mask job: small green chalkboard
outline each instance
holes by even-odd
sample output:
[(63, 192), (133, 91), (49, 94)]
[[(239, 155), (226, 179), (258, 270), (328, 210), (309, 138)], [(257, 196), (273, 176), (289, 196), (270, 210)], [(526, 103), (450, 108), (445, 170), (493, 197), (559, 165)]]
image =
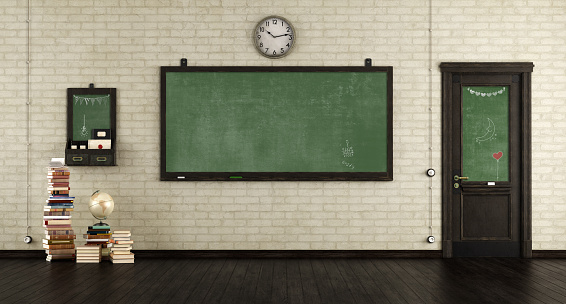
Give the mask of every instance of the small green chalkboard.
[(468, 177), (470, 181), (508, 181), (509, 175), (509, 87), (505, 86), (463, 86), (462, 102), (463, 112), (462, 119), (463, 133), (462, 152), (463, 162), (462, 175)]
[(161, 67), (161, 180), (392, 180), (392, 67), (387, 67), (323, 68), (271, 67)]
[(73, 107), (73, 141), (86, 141), (92, 138), (92, 129), (111, 129), (111, 98), (110, 94), (105, 94), (101, 95), (72, 95)]
[[(67, 142), (65, 152), (67, 165), (80, 166), (111, 166), (115, 164), (115, 151), (114, 146), (116, 142), (116, 88), (94, 88), (67, 88)], [(109, 148), (101, 149), (81, 149), (81, 146), (88, 147), (87, 142), (92, 139), (97, 139), (98, 135), (93, 134), (94, 129), (110, 130), (109, 136), (105, 135), (104, 139), (110, 139), (110, 144)]]

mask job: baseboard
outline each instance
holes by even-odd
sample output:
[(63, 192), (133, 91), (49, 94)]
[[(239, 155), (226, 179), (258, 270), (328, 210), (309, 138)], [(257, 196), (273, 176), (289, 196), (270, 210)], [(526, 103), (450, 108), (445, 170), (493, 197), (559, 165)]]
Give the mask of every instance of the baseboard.
[(135, 254), (136, 258), (442, 258), (442, 251), (438, 250), (132, 250)]
[(10, 259), (17, 258), (41, 258), (45, 259), (46, 255), (45, 250), (0, 250), (0, 258), (12, 258)]
[(532, 253), (532, 257), (535, 258), (566, 258), (566, 250), (533, 250)]
[[(143, 258), (442, 258), (442, 251), (438, 250), (132, 250), (136, 259)], [(46, 255), (44, 250), (0, 250), (0, 258), (45, 258)]]
[[(442, 258), (442, 250), (132, 250), (136, 258)], [(45, 250), (0, 250), (0, 258), (46, 258)], [(532, 250), (532, 258), (566, 258), (566, 250)]]

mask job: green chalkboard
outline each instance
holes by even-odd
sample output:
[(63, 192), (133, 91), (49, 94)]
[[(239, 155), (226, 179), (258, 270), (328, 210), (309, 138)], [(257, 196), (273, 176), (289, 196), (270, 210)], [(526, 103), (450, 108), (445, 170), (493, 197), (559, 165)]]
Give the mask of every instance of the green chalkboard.
[(509, 177), (509, 86), (464, 86), (462, 97), (462, 130), (463, 134), (462, 151), (463, 162), (462, 175), (469, 177), (469, 181), (508, 181)]
[(161, 67), (161, 180), (392, 180), (392, 67), (362, 67), (358, 68), (328, 67), (323, 68), (307, 67)]
[(67, 88), (68, 107), (67, 116), (67, 132), (68, 142), (82, 141), (86, 141), (92, 138), (92, 129), (111, 129), (111, 139), (115, 141), (116, 113), (116, 88)]
[(73, 141), (86, 141), (92, 138), (92, 129), (111, 129), (111, 98), (110, 94), (104, 94), (102, 95), (73, 95)]

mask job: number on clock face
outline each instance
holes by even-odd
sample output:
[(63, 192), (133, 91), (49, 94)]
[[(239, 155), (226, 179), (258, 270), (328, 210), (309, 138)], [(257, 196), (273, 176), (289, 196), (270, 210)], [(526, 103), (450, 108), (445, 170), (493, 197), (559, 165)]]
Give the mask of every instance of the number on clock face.
[(279, 58), (288, 54), (292, 49), (295, 39), (295, 34), (293, 26), (288, 21), (280, 17), (272, 16), (262, 20), (257, 24), (254, 35), (255, 45), (256, 49), (263, 55), (270, 58)]

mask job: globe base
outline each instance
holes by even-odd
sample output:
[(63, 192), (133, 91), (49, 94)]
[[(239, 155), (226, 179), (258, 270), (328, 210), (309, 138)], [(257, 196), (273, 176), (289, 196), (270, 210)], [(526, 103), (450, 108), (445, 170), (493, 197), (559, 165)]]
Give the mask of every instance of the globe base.
[(101, 220), (100, 222), (93, 225), (94, 226), (110, 226), (106, 223), (103, 223)]

